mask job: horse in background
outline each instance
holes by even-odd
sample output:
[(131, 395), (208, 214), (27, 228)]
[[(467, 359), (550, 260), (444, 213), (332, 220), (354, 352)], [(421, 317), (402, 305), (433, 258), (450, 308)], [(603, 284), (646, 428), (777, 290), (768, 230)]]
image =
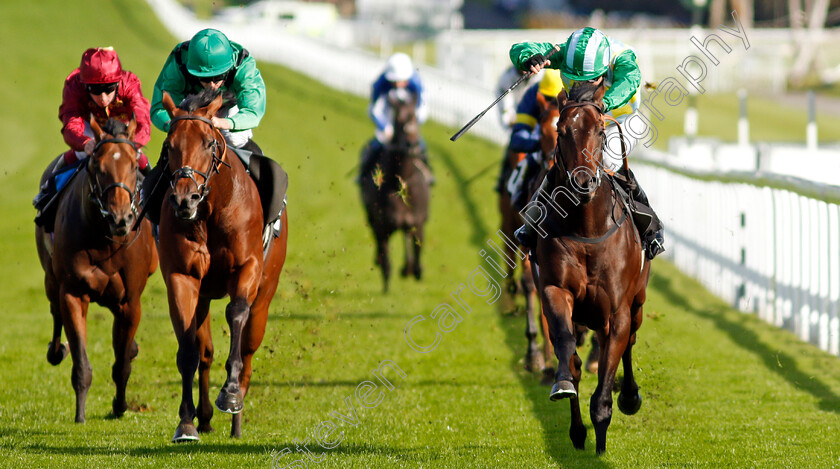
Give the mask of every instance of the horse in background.
[(427, 221), (430, 196), (430, 172), (424, 161), (425, 151), (420, 138), (420, 127), (416, 114), (416, 97), (402, 90), (394, 90), (387, 96), (393, 112), (393, 135), (391, 141), (386, 144), (374, 172), (361, 175), (361, 195), (366, 210), (368, 222), (372, 229), (376, 245), (376, 264), (380, 267), (383, 279), (383, 291), (388, 293), (391, 270), (388, 241), (396, 230), (404, 231), (405, 261), (400, 273), (404, 277), (412, 275), (419, 280), (422, 276), (421, 252), (424, 235), (424, 225)]
[[(47, 360), (53, 365), (59, 365), (69, 352), (73, 361), (71, 381), (76, 397), (75, 422), (85, 422), (85, 405), (92, 378), (92, 370), (87, 355), (87, 314), (89, 303), (94, 302), (109, 309), (114, 317), (112, 340), (115, 361), (111, 372), (117, 391), (112, 403), (113, 415), (121, 417), (128, 408), (125, 396), (132, 361), (139, 352), (134, 338), (141, 318), (141, 295), (151, 274), (157, 269), (158, 259), (150, 222), (144, 221), (137, 230), (131, 230), (137, 217), (138, 199), (137, 175), (138, 171), (136, 144), (132, 141), (137, 123), (133, 120), (127, 125), (112, 118), (101, 128), (93, 118), (90, 122), (96, 142), (92, 155), (80, 163), (85, 166), (58, 196), (54, 232), (49, 234), (42, 225), (36, 228), (37, 251), (45, 274), (45, 287), (53, 320), (53, 336), (47, 351)], [(41, 178), (42, 185), (52, 174), (51, 164)], [(68, 343), (61, 343), (62, 327), (66, 332)]]
[(619, 360), (623, 363), (624, 375), (618, 400), (619, 410), (628, 415), (636, 414), (642, 403), (633, 373), (631, 351), (642, 319), (650, 268), (630, 214), (617, 185), (604, 171), (602, 157), (605, 135), (605, 125), (602, 115), (605, 86), (603, 77), (590, 82), (579, 82), (570, 91), (559, 95), (560, 116), (557, 126), (559, 136), (554, 168), (549, 173), (543, 190), (556, 204), (553, 210), (548, 210), (541, 224), (548, 232), (548, 237), (539, 237), (534, 256), (539, 267), (538, 286), (558, 365), (550, 400), (569, 398), (572, 418), (569, 434), (575, 448), (584, 449), (586, 430), (581, 420), (578, 392), (581, 373), (581, 361), (576, 352), (576, 326), (584, 326), (594, 331), (600, 346), (597, 386), (590, 401), (590, 415), (595, 429), (597, 454), (606, 450), (606, 435), (612, 414), (612, 391)]
[[(222, 106), (222, 96), (215, 91), (208, 90), (185, 99), (177, 108), (168, 93), (164, 93), (162, 104), (172, 119), (163, 150), (170, 180), (161, 210), (159, 241), (161, 268), (166, 285), (171, 319), (178, 343), (177, 364), (181, 375), (182, 393), (179, 411), (180, 422), (173, 437), (172, 442), (199, 440), (199, 432), (210, 432), (213, 407), (209, 398), (209, 374), (214, 352), (209, 311), (211, 300), (230, 297), (225, 313), (230, 332), (230, 348), (226, 365), (227, 377), (214, 404), (220, 411), (232, 414), (231, 437), (240, 437), (244, 399), (248, 392), (252, 371), (252, 358), (264, 338), (270, 303), (274, 295), (285, 260), (288, 234), (287, 210), (280, 217), (281, 226), (278, 237), (268, 236), (268, 244), (264, 245), (265, 220), (259, 192), (240, 159), (229, 150), (220, 132), (210, 120)], [(192, 398), (193, 380), (197, 370), (199, 374), (199, 401), (197, 410)], [(193, 424), (197, 415), (199, 426)]]

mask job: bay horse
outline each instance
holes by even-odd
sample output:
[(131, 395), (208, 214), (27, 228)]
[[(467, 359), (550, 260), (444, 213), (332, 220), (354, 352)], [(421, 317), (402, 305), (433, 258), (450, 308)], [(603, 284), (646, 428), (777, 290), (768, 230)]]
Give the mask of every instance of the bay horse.
[(380, 267), (383, 279), (383, 292), (388, 292), (391, 269), (388, 240), (397, 229), (404, 231), (405, 251), (405, 262), (400, 274), (404, 277), (412, 275), (419, 281), (422, 276), (421, 252), (424, 235), (424, 225), (427, 220), (430, 195), (430, 178), (429, 169), (423, 161), (425, 157), (420, 135), (420, 127), (416, 114), (416, 97), (403, 90), (394, 90), (387, 96), (393, 112), (393, 135), (390, 142), (385, 145), (377, 168), (372, 173), (362, 174), (361, 193), (368, 220), (374, 234), (376, 246), (375, 263)]
[[(161, 210), (159, 241), (162, 271), (166, 286), (171, 320), (178, 343), (177, 364), (182, 380), (182, 392), (179, 412), (180, 422), (171, 441), (176, 442), (199, 440), (199, 432), (210, 432), (213, 408), (209, 399), (209, 374), (214, 352), (209, 311), (211, 300), (231, 297), (224, 313), (230, 329), (230, 348), (226, 365), (227, 377), (214, 404), (220, 411), (232, 414), (231, 437), (241, 437), (242, 412), (252, 373), (251, 361), (264, 336), (270, 303), (274, 295), (285, 260), (288, 234), (287, 210), (280, 217), (282, 225), (279, 237), (273, 238), (264, 253), (263, 240), (264, 219), (258, 191), (240, 159), (228, 150), (225, 140), (210, 120), (222, 106), (222, 97), (217, 91), (207, 90), (188, 98), (177, 108), (168, 93), (163, 93), (163, 106), (172, 119), (162, 154), (166, 161), (170, 184)], [(199, 399), (197, 412), (192, 398), (193, 379), (197, 369), (199, 373)], [(193, 424), (197, 415), (199, 426)]]
[(551, 401), (569, 397), (572, 417), (569, 435), (576, 449), (584, 449), (586, 431), (581, 419), (578, 394), (582, 363), (576, 352), (576, 325), (582, 325), (594, 331), (600, 345), (598, 383), (590, 402), (590, 415), (595, 429), (597, 454), (605, 451), (607, 430), (612, 416), (612, 389), (619, 361), (623, 362), (624, 375), (618, 400), (619, 410), (628, 415), (636, 414), (642, 403), (633, 373), (631, 351), (643, 317), (642, 313), (650, 271), (630, 214), (612, 179), (604, 172), (602, 159), (605, 123), (603, 114), (604, 78), (577, 83), (570, 91), (559, 95), (560, 116), (557, 126), (558, 138), (554, 169), (548, 174), (544, 193), (554, 202), (541, 223), (548, 228), (548, 237), (539, 237), (534, 254), (538, 267), (538, 286), (556, 357), (559, 363), (550, 395)]
[[(53, 336), (47, 351), (47, 360), (54, 366), (60, 364), (69, 352), (73, 361), (71, 381), (76, 397), (75, 422), (85, 423), (85, 402), (92, 379), (92, 370), (87, 355), (87, 314), (89, 303), (94, 302), (109, 309), (114, 317), (112, 339), (115, 361), (111, 372), (117, 390), (111, 406), (115, 417), (121, 417), (128, 408), (125, 397), (126, 387), (131, 371), (131, 362), (138, 353), (138, 346), (134, 339), (141, 317), (141, 295), (151, 274), (157, 269), (158, 259), (150, 222), (145, 221), (137, 230), (131, 231), (137, 216), (138, 195), (137, 184), (137, 145), (132, 141), (137, 123), (132, 119), (128, 125), (112, 118), (102, 127), (92, 118), (90, 124), (96, 143), (92, 155), (80, 163), (85, 167), (68, 184), (59, 196), (53, 233), (48, 233), (41, 225), (36, 228), (37, 251), (45, 274), (45, 288), (53, 321)], [(42, 185), (51, 174), (51, 164), (41, 178)], [(66, 333), (68, 343), (61, 343), (62, 327)]]

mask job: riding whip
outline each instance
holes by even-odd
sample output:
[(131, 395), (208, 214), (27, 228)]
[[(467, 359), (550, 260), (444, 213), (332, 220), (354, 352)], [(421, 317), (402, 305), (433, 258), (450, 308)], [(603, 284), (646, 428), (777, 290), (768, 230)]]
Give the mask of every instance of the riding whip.
[[(534, 74), (531, 73), (527, 73), (523, 75), (497, 98), (484, 110), (466, 124), (455, 134), (449, 139), (454, 142), (467, 131), (476, 123), (492, 108), (498, 103), (511, 91)], [(559, 51), (561, 46), (557, 44), (544, 55), (547, 58)]]

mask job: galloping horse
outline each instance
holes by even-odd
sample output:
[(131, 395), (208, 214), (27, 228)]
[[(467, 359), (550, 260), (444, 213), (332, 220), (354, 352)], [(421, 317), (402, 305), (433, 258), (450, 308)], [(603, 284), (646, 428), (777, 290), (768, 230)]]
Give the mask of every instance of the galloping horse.
[[(130, 230), (137, 216), (137, 149), (132, 140), (137, 124), (132, 120), (128, 126), (112, 118), (102, 128), (92, 118), (90, 122), (96, 141), (92, 156), (83, 161), (84, 169), (68, 185), (59, 197), (53, 236), (40, 226), (36, 228), (37, 251), (45, 274), (45, 287), (53, 320), (53, 337), (47, 352), (47, 360), (57, 366), (68, 354), (68, 344), (61, 342), (61, 329), (65, 329), (73, 362), (71, 380), (76, 396), (75, 422), (85, 422), (85, 405), (92, 378), (92, 369), (86, 353), (87, 332), (86, 320), (89, 303), (93, 301), (109, 309), (114, 315), (112, 338), (115, 360), (111, 373), (117, 389), (111, 407), (115, 416), (122, 416), (127, 408), (125, 392), (131, 369), (131, 362), (139, 350), (134, 338), (141, 316), (141, 296), (148, 278), (157, 268), (158, 259), (150, 223), (146, 220), (136, 232)], [(42, 177), (42, 184), (51, 174), (50, 166)]]
[(430, 194), (429, 170), (423, 161), (423, 147), (420, 140), (420, 128), (416, 114), (416, 98), (409, 93), (392, 92), (388, 98), (393, 110), (393, 136), (382, 153), (377, 170), (370, 174), (363, 174), (361, 184), (362, 197), (367, 213), (368, 221), (374, 233), (376, 244), (376, 263), (380, 266), (383, 277), (383, 291), (388, 291), (391, 268), (389, 256), (388, 240), (396, 230), (404, 231), (405, 247), (405, 263), (401, 271), (402, 276), (412, 275), (419, 280), (423, 274), (420, 259), (422, 246), (424, 225), (427, 219)]
[[(164, 93), (163, 105), (172, 119), (164, 147), (171, 183), (167, 191), (170, 208), (161, 210), (159, 242), (162, 272), (166, 284), (171, 318), (178, 343), (177, 363), (182, 379), (182, 393), (179, 411), (180, 421), (172, 440), (176, 442), (199, 439), (198, 432), (210, 432), (213, 409), (209, 399), (209, 373), (213, 355), (209, 310), (210, 300), (231, 297), (225, 311), (230, 331), (230, 350), (226, 364), (227, 378), (215, 402), (220, 411), (233, 414), (230, 436), (241, 437), (241, 414), (251, 378), (251, 360), (264, 336), (270, 302), (276, 290), (285, 259), (288, 227), (286, 210), (281, 216), (282, 227), (279, 237), (273, 239), (263, 254), (263, 213), (257, 188), (239, 158), (227, 150), (225, 141), (210, 119), (222, 105), (222, 96), (209, 90), (188, 98), (177, 108), (168, 93)], [(198, 368), (199, 376), (198, 429), (193, 423), (196, 413), (192, 392), (193, 378)]]
[(600, 346), (598, 383), (590, 403), (590, 413), (596, 432), (596, 452), (601, 453), (606, 450), (606, 433), (612, 416), (612, 389), (619, 360), (623, 361), (624, 375), (618, 400), (619, 410), (629, 415), (636, 413), (642, 404), (633, 374), (631, 352), (642, 317), (650, 266), (645, 257), (628, 209), (619, 195), (614, 181), (605, 174), (602, 161), (605, 134), (602, 113), (605, 89), (603, 77), (594, 81), (577, 83), (567, 95), (562, 92), (559, 98), (560, 116), (557, 128), (559, 135), (554, 169), (549, 173), (545, 193), (556, 205), (555, 210), (549, 210), (541, 225), (547, 227), (549, 236), (538, 240), (535, 255), (539, 269), (538, 280), (544, 314), (548, 322), (551, 338), (559, 364), (550, 396), (551, 400), (570, 398), (572, 418), (570, 436), (574, 446), (583, 450), (586, 436), (579, 409), (578, 387), (581, 375), (581, 361), (576, 352), (575, 325), (584, 325), (595, 332)]

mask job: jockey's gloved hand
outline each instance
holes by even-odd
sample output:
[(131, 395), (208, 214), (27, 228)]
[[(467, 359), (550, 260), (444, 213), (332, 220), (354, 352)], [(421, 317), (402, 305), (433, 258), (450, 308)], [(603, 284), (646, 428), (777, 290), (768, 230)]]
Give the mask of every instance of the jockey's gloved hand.
[(531, 67), (541, 66), (548, 60), (542, 53), (537, 53), (532, 56), (526, 60), (524, 64), (527, 70), (530, 70)]

